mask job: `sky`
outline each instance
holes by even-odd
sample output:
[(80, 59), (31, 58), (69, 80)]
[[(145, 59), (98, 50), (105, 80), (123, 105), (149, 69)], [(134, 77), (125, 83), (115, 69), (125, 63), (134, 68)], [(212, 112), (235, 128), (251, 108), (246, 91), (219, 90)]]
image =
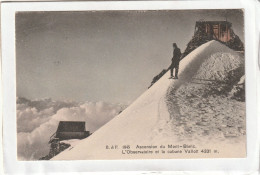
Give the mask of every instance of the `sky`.
[(150, 84), (154, 76), (170, 65), (172, 54), (172, 43), (175, 41), (183, 53), (194, 32), (195, 22), (199, 20), (227, 20), (232, 23), (232, 27), (234, 31), (244, 43), (244, 19), (242, 10), (176, 10), (174, 11), (98, 11), (64, 12), (20, 12), (16, 14), (16, 44), (17, 96), (30, 99), (49, 98), (56, 100), (93, 101), (103, 101), (111, 103), (116, 103), (129, 104), (144, 92)]

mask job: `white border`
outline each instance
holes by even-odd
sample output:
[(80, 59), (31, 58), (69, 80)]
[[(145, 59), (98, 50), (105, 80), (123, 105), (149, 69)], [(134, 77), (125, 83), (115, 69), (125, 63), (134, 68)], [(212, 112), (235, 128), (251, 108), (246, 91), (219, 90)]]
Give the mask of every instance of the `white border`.
[[(124, 2), (120, 1), (92, 2), (22, 2), (2, 3), (1, 11), (2, 31), (2, 74), (3, 86), (2, 90), (3, 104), (3, 120), (4, 164), (5, 172), (9, 174), (23, 173), (27, 174), (36, 173), (50, 173), (61, 172), (65, 173), (92, 171), (188, 171), (206, 171), (210, 170), (221, 171), (251, 172), (257, 171), (258, 167), (258, 139), (256, 139), (257, 127), (256, 119), (257, 115), (256, 80), (257, 50), (258, 40), (256, 43), (255, 20), (255, 5), (256, 1), (251, 0), (243, 1), (222, 1), (208, 1), (130, 1)], [(17, 153), (16, 148), (16, 94), (15, 71), (15, 12), (20, 11), (73, 11), (96, 10), (148, 10), (201, 9), (233, 9), (236, 8), (243, 8), (245, 11), (245, 36), (246, 78), (247, 134), (247, 158), (239, 159), (182, 159), (160, 160), (112, 160), (108, 161), (104, 160), (66, 161), (17, 161), (16, 158)]]

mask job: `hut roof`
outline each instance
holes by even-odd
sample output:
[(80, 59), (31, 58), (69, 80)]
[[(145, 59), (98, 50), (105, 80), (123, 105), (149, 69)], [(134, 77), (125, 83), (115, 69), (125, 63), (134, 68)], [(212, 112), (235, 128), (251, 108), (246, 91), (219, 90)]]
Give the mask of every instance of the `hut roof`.
[(81, 121), (60, 121), (58, 127), (57, 132), (84, 132), (85, 130), (85, 122)]
[(231, 26), (233, 24), (227, 21), (198, 21), (197, 20), (196, 25), (205, 24), (205, 23), (208, 24), (227, 24)]

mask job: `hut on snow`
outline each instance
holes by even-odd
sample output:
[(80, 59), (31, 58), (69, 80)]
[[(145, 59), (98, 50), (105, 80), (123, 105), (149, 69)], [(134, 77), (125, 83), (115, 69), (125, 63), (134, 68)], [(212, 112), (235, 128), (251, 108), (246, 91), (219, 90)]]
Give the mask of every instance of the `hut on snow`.
[(208, 35), (209, 38), (211, 38), (222, 41), (223, 42), (228, 42), (231, 38), (231, 31), (232, 23), (231, 23), (227, 21), (197, 21), (195, 27), (194, 36), (197, 31), (200, 31)]
[(59, 141), (63, 140), (76, 139), (82, 139), (88, 137), (90, 134), (90, 132), (85, 130), (85, 122), (83, 121), (60, 121), (56, 132), (50, 137), (50, 141), (49, 142), (50, 144), (53, 140), (57, 140)]

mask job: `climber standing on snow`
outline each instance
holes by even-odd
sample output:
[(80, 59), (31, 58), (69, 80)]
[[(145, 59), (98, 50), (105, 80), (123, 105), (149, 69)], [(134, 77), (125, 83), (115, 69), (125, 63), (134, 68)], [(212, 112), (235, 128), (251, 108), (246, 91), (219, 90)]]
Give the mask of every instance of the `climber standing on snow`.
[[(179, 65), (181, 54), (181, 50), (178, 48), (176, 43), (173, 43), (173, 53), (172, 62), (169, 68), (171, 71), (171, 77), (169, 78), (173, 78), (178, 79), (178, 75)], [(173, 77), (173, 69), (175, 69), (175, 77)]]

